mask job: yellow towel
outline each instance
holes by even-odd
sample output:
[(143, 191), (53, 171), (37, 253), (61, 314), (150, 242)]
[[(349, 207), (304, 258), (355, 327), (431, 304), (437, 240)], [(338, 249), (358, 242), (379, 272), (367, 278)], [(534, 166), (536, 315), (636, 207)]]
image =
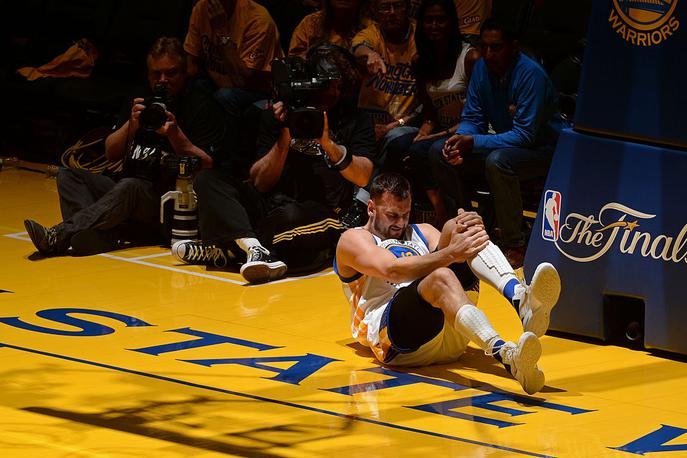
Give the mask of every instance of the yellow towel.
[(29, 81), (33, 81), (39, 78), (48, 77), (60, 78), (69, 77), (88, 78), (95, 64), (98, 54), (97, 50), (91, 42), (84, 38), (75, 43), (64, 53), (58, 56), (51, 61), (37, 68), (31, 67), (18, 68), (17, 72), (23, 76)]

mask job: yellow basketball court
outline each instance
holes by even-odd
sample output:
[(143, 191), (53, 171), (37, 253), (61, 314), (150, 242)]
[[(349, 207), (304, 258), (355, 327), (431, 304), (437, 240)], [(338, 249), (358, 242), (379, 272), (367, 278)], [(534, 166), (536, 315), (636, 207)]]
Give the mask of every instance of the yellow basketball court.
[[(0, 457), (203, 457), (207, 456), (294, 457), (628, 457), (640, 455), (669, 458), (687, 456), (687, 365), (683, 362), (624, 348), (544, 336), (541, 366), (548, 380), (543, 391), (529, 397), (496, 361), (472, 347), (458, 363), (410, 370), (383, 367), (350, 337), (349, 306), (331, 269), (305, 278), (289, 278), (269, 284), (247, 287), (238, 273), (177, 264), (166, 249), (159, 247), (135, 248), (95, 256), (29, 259), (34, 251), (21, 222), (28, 217), (50, 226), (61, 220), (54, 179), (27, 170), (7, 169), (0, 172), (1, 215), (0, 220)], [(483, 285), (479, 305), (506, 339), (517, 339), (522, 329), (514, 309), (495, 292)], [(572, 278), (563, 278), (563, 288), (584, 288)]]

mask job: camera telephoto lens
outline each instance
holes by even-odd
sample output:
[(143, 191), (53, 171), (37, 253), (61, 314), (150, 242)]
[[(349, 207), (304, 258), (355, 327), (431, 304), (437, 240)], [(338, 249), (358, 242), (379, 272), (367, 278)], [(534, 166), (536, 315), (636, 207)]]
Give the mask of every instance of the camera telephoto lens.
[(164, 84), (157, 84), (152, 88), (153, 96), (144, 101), (145, 109), (141, 111), (139, 119), (140, 127), (148, 131), (153, 131), (157, 130), (163, 126), (167, 120), (168, 98), (168, 87)]
[(314, 139), (319, 138), (322, 134), (324, 123), (323, 111), (318, 109), (308, 107), (295, 109), (289, 114), (288, 125), (291, 136), (296, 139)]

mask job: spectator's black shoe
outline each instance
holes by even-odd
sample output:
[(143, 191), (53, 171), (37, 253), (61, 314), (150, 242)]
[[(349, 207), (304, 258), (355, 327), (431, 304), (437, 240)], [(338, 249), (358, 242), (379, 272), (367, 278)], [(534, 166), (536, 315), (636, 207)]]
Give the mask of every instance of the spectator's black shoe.
[(45, 256), (52, 256), (58, 254), (57, 241), (57, 230), (53, 227), (47, 228), (32, 220), (24, 220), (24, 225), (32, 242), (39, 253)]
[(364, 203), (354, 198), (353, 202), (346, 213), (341, 217), (341, 222), (343, 226), (347, 229), (351, 228), (364, 226), (368, 220), (367, 207)]
[(240, 273), (249, 283), (261, 283), (280, 278), (286, 273), (287, 267), (285, 263), (272, 256), (268, 250), (260, 246), (254, 246), (249, 249), (246, 263), (241, 266)]
[(189, 264), (214, 266), (220, 268), (226, 267), (228, 260), (227, 253), (223, 249), (213, 245), (208, 245), (192, 240), (181, 240), (174, 243), (171, 248), (171, 252), (175, 259), (183, 263)]
[(120, 248), (119, 235), (118, 231), (108, 230), (102, 230), (89, 229), (78, 232), (72, 236), (71, 243), (73, 254), (77, 256), (89, 256), (101, 253), (112, 251)]

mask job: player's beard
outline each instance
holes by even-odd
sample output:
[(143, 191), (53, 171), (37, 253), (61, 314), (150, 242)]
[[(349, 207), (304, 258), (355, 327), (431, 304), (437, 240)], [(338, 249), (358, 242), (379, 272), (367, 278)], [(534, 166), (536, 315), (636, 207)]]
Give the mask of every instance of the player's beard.
[(404, 227), (399, 230), (393, 230), (392, 225), (384, 227), (375, 219), (373, 222), (373, 227), (376, 234), (379, 235), (382, 240), (391, 239), (400, 239), (405, 231), (406, 227)]

